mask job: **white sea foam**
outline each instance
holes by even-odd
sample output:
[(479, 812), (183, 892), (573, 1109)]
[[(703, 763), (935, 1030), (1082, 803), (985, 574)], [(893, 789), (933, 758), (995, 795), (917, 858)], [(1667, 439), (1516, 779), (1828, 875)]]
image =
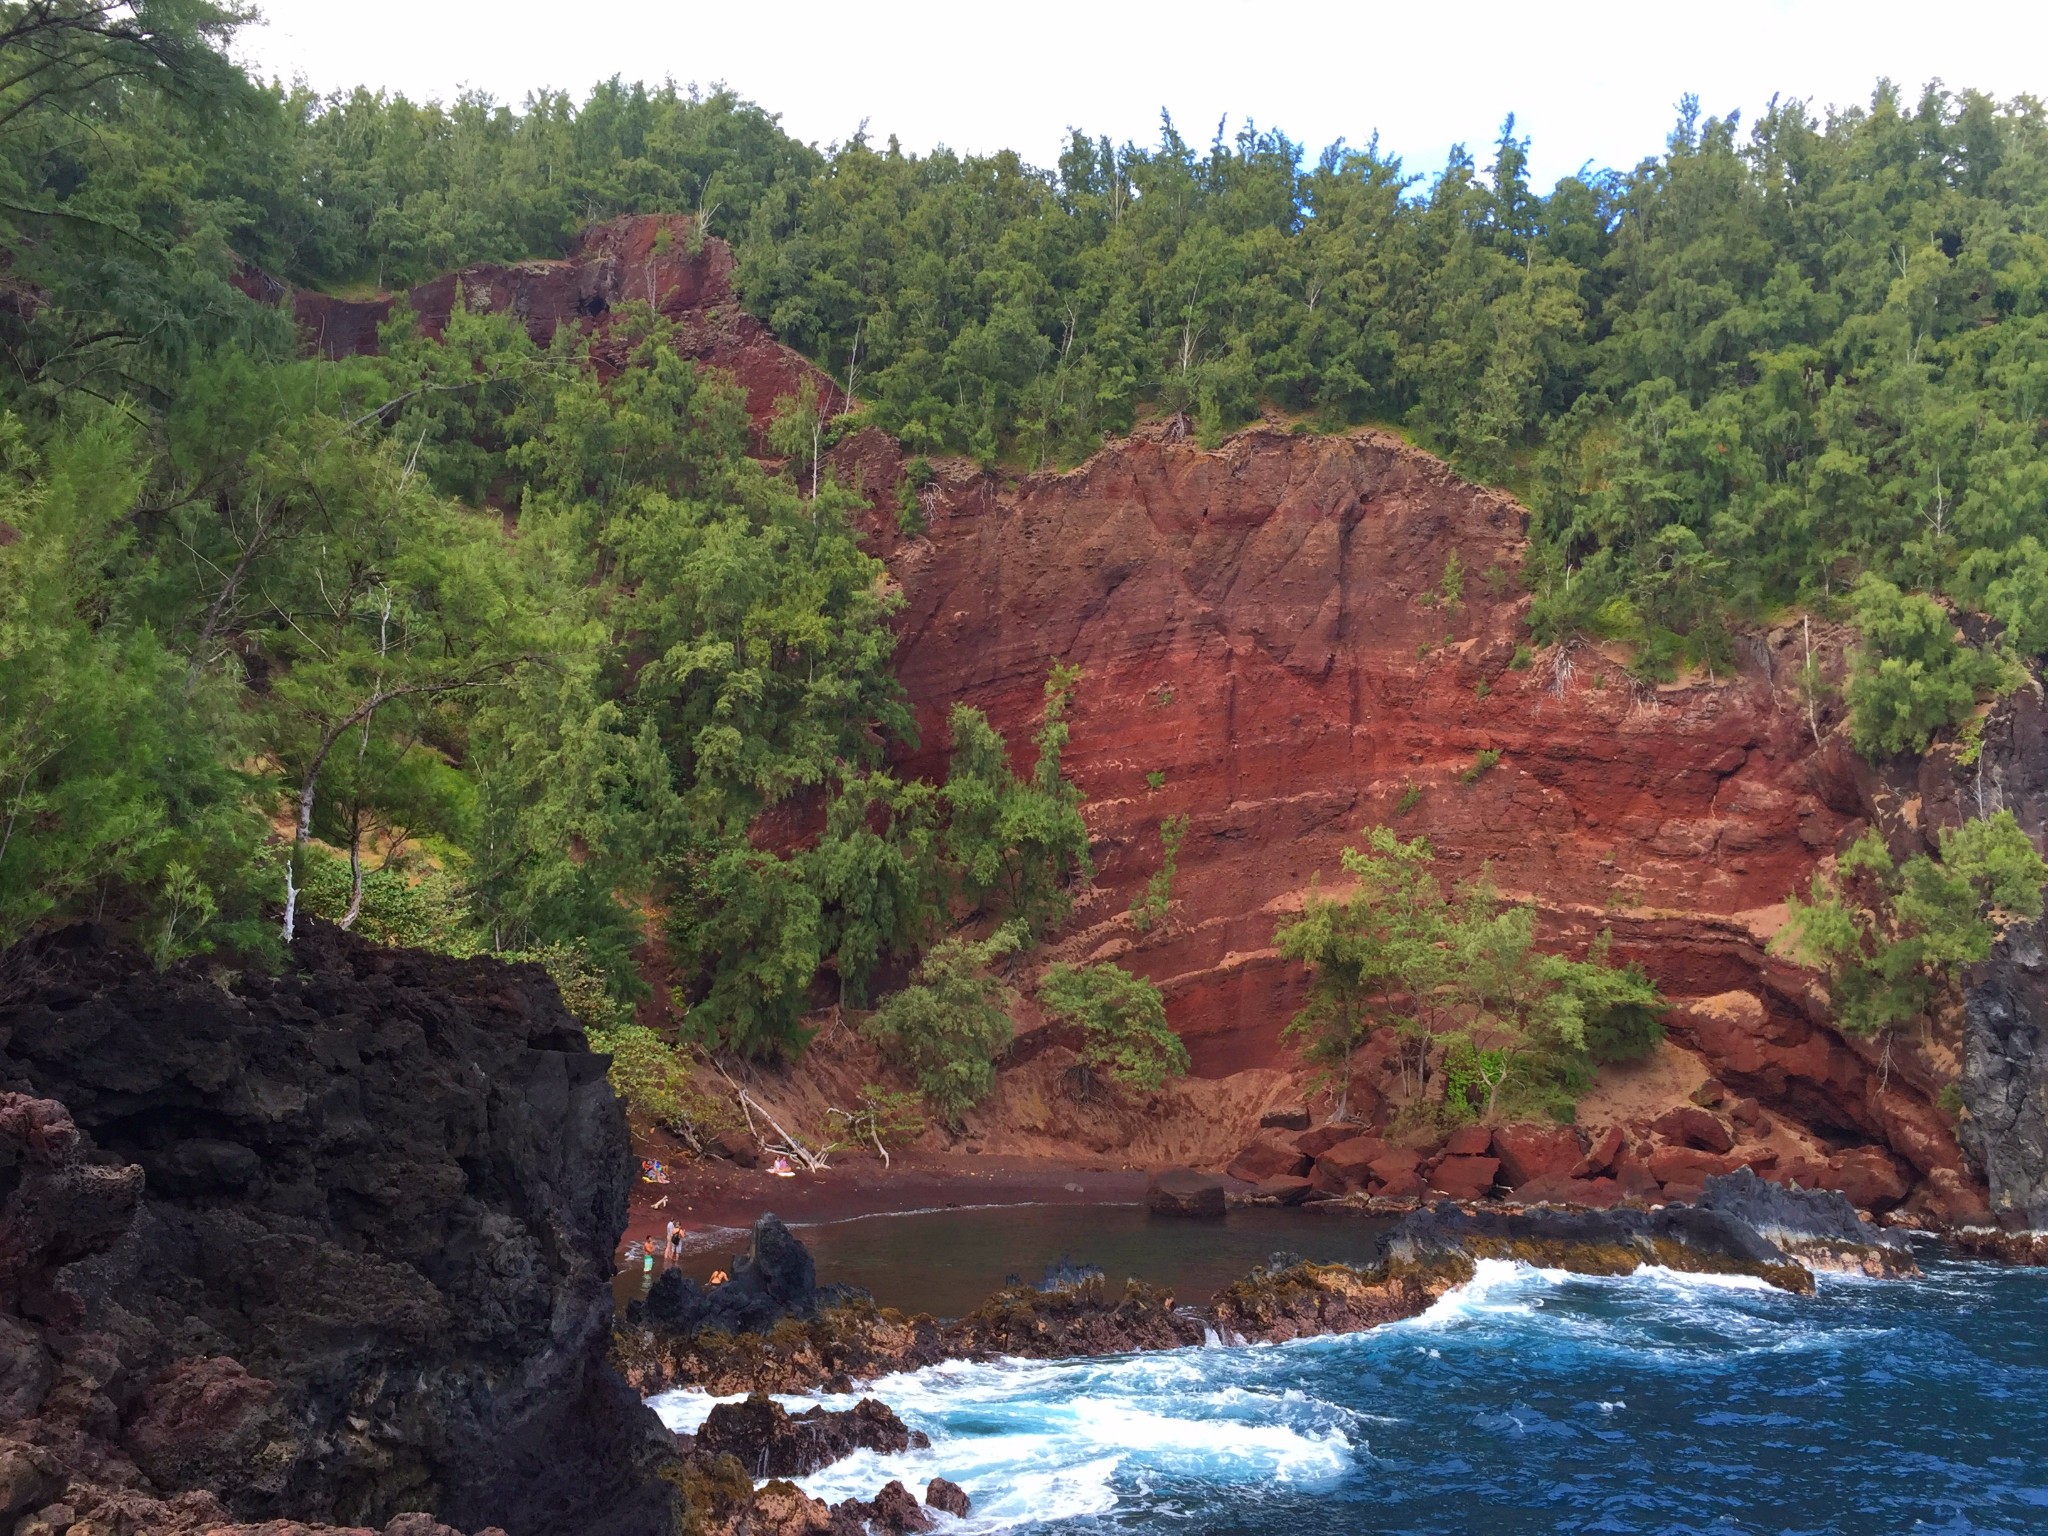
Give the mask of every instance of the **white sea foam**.
[(1482, 1258), (1475, 1263), (1473, 1278), (1445, 1293), (1405, 1326), (1429, 1329), (1532, 1312), (1537, 1290), (1563, 1282), (1567, 1277), (1564, 1271), (1536, 1268), (1517, 1261)]
[[(1195, 1350), (1105, 1360), (954, 1362), (879, 1379), (865, 1389), (933, 1439), (930, 1448), (888, 1457), (862, 1451), (800, 1482), (805, 1491), (828, 1501), (869, 1497), (892, 1477), (917, 1490), (932, 1476), (944, 1476), (966, 1488), (975, 1503), (969, 1530), (1105, 1515), (1125, 1496), (1168, 1479), (1220, 1484), (1318, 1483), (1342, 1476), (1355, 1462), (1354, 1437), (1370, 1417), (1276, 1381), (1236, 1381), (1256, 1358), (1251, 1350)], [(722, 1398), (681, 1390), (648, 1400), (671, 1430), (695, 1431)], [(823, 1395), (777, 1398), (795, 1412), (815, 1402), (834, 1409), (851, 1405), (853, 1396)]]
[[(1366, 1435), (1397, 1434), (1411, 1405), (1397, 1397), (1374, 1405), (1391, 1413), (1365, 1413), (1301, 1390), (1312, 1362), (1285, 1363), (1296, 1351), (1387, 1358), (1390, 1345), (1417, 1370), (1434, 1374), (1439, 1360), (1470, 1361), (1470, 1346), (1513, 1336), (1644, 1359), (1668, 1354), (1679, 1365), (1705, 1352), (1738, 1354), (1805, 1345), (1810, 1329), (1788, 1338), (1771, 1288), (1750, 1277), (1699, 1275), (1649, 1267), (1625, 1277), (1584, 1277), (1503, 1260), (1481, 1260), (1470, 1279), (1410, 1322), (1356, 1336), (1294, 1341), (1267, 1351), (1221, 1345), (1108, 1359), (957, 1361), (877, 1379), (856, 1394), (779, 1397), (794, 1412), (814, 1403), (844, 1409), (862, 1395), (878, 1397), (933, 1440), (930, 1448), (887, 1458), (863, 1451), (803, 1481), (805, 1490), (822, 1499), (867, 1498), (893, 1477), (918, 1490), (933, 1475), (959, 1482), (975, 1501), (969, 1531), (1100, 1516), (1174, 1486), (1242, 1487), (1333, 1484), (1370, 1456)], [(695, 1430), (720, 1399), (698, 1392), (673, 1392), (649, 1400), (671, 1429)], [(1562, 1434), (1561, 1426), (1516, 1410), (1502, 1420), (1502, 1434)], [(1581, 1402), (1579, 1412), (1611, 1423), (1628, 1405), (1603, 1394)], [(1608, 1298), (1589, 1307), (1587, 1288)]]

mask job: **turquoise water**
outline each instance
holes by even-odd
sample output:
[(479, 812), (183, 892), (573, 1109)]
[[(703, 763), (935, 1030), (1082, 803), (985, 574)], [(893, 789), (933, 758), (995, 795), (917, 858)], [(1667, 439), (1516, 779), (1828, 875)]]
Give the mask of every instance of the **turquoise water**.
[[(884, 1459), (865, 1452), (804, 1482), (821, 1498), (868, 1497), (891, 1476), (917, 1487), (936, 1474), (961, 1482), (976, 1502), (964, 1530), (1302, 1535), (1372, 1532), (1949, 1533), (2048, 1531), (2048, 1273), (1930, 1261), (1926, 1280), (1890, 1283), (1822, 1277), (1818, 1296), (1800, 1299), (1756, 1285), (1647, 1273), (1621, 1280), (1572, 1277), (1493, 1261), (1423, 1318), (1352, 1337), (1064, 1363), (956, 1364), (881, 1380), (870, 1389), (933, 1438), (931, 1450)], [(677, 1429), (700, 1422), (710, 1399), (669, 1393), (654, 1404)]]

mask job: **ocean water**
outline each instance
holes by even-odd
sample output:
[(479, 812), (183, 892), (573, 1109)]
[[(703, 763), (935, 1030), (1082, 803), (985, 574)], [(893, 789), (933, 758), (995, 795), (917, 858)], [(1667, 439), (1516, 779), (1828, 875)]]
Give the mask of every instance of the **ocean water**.
[[(933, 1439), (930, 1450), (885, 1458), (862, 1452), (802, 1483), (819, 1498), (869, 1497), (892, 1476), (919, 1490), (935, 1474), (959, 1482), (975, 1502), (959, 1531), (1243, 1533), (1247, 1536), (1488, 1532), (1707, 1533), (2048, 1532), (2048, 1272), (1929, 1261), (1925, 1281), (1883, 1282), (1822, 1277), (1817, 1297), (1792, 1297), (1757, 1284), (1646, 1272), (1624, 1279), (1590, 1279), (1492, 1261), (1423, 1317), (1356, 1336), (1071, 1362), (956, 1363), (879, 1380), (869, 1389)], [(694, 1429), (714, 1401), (698, 1393), (669, 1393), (651, 1400), (671, 1428)], [(853, 1397), (783, 1400), (848, 1407)]]
[[(1186, 1300), (1204, 1301), (1280, 1249), (1317, 1262), (1373, 1263), (1380, 1236), (1392, 1221), (1312, 1208), (1234, 1208), (1221, 1222), (1152, 1216), (1141, 1204), (1070, 1206), (1040, 1205), (983, 1206), (864, 1217), (792, 1228), (811, 1251), (820, 1279), (866, 1288), (885, 1307), (957, 1318), (980, 1304), (1012, 1277), (1035, 1282), (1063, 1256), (1100, 1268), (1116, 1291), (1127, 1276), (1137, 1276)], [(677, 1267), (697, 1280), (733, 1263), (733, 1255), (747, 1247), (748, 1233), (729, 1230), (706, 1234)], [(623, 1300), (644, 1293), (659, 1265), (625, 1270), (619, 1289)]]

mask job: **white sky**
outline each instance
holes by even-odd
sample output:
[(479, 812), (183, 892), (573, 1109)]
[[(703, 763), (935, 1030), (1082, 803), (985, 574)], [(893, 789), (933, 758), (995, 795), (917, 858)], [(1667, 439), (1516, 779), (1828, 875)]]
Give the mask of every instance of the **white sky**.
[(1046, 0), (1026, 5), (923, 0), (641, 0), (258, 0), (270, 20), (243, 33), (239, 51), (261, 74), (304, 78), (322, 90), (370, 83), (423, 100), (474, 87), (515, 103), (539, 86), (583, 91), (607, 76), (725, 83), (780, 115), (787, 131), (820, 145), (849, 137), (865, 117), (874, 143), (894, 132), (909, 150), (1015, 148), (1040, 165), (1054, 162), (1068, 125), (1151, 143), (1163, 105), (1189, 140), (1205, 145), (1220, 115), (1280, 127), (1314, 151), (1338, 136), (1360, 145), (1376, 130), (1413, 172), (1440, 169), (1448, 144), (1463, 139), (1481, 165), (1507, 111), (1532, 143), (1533, 178), (1543, 185), (1585, 163), (1625, 166), (1661, 148), (1681, 93), (1697, 92), (1707, 114), (1741, 108), (1747, 121), (1775, 92), (1825, 106), (1863, 102), (1881, 74), (1916, 92), (1930, 78), (2006, 96), (2048, 93), (2048, 4), (2041, 0), (1668, 0), (1472, 3), (1301, 0), (1290, 6), (1147, 0)]

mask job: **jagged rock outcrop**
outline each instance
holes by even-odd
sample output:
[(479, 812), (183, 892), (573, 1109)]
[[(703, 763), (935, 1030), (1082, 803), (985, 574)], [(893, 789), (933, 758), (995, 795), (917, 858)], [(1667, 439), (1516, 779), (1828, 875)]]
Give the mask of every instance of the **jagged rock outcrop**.
[(672, 1489), (654, 1475), (670, 1439), (607, 1363), (611, 1264), (631, 1172), (623, 1120), (596, 1056), (540, 969), (381, 949), (315, 924), (284, 975), (215, 973), (195, 962), (158, 975), (140, 956), (86, 926), (28, 939), (0, 959), (0, 1188), (0, 1435), (53, 1462), (77, 1517), (114, 1532), (199, 1529), (241, 1518), (382, 1527), (397, 1518), (542, 1536), (565, 1530), (655, 1536), (672, 1528)]
[[(1961, 1087), (1964, 1145), (1986, 1178), (1993, 1212), (2002, 1220), (2048, 1230), (2048, 920), (2009, 931), (1969, 987), (1965, 1005)], [(1956, 766), (1951, 778), (1965, 809), (1979, 816), (2009, 808), (2038, 845), (2048, 846), (2048, 711), (2040, 682), (2035, 680), (1998, 703), (1985, 723), (1976, 763)]]
[(692, 1333), (711, 1327), (725, 1332), (764, 1332), (785, 1318), (808, 1319), (828, 1307), (867, 1297), (855, 1287), (818, 1285), (813, 1261), (806, 1248), (771, 1211), (758, 1218), (752, 1229), (749, 1252), (734, 1259), (728, 1280), (716, 1286), (707, 1286), (673, 1269), (664, 1269), (645, 1297), (630, 1304), (629, 1315), (673, 1332)]
[(864, 1398), (851, 1409), (833, 1412), (818, 1406), (793, 1415), (763, 1393), (756, 1393), (739, 1403), (721, 1403), (714, 1408), (694, 1437), (693, 1451), (707, 1455), (734, 1455), (755, 1479), (805, 1477), (863, 1448), (885, 1456), (930, 1447), (928, 1436), (907, 1428), (890, 1408), (873, 1398)]
[(1695, 1209), (1733, 1222), (1810, 1269), (1860, 1273), (1876, 1278), (1897, 1278), (1920, 1273), (1909, 1244), (1898, 1232), (1881, 1229), (1862, 1219), (1847, 1197), (1836, 1191), (1796, 1189), (1766, 1182), (1748, 1168), (1707, 1179)]

